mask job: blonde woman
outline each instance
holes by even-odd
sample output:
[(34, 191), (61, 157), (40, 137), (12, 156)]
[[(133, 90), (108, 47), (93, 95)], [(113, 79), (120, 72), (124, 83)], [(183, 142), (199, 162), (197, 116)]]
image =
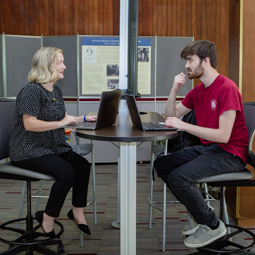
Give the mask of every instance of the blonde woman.
[(21, 89), (17, 97), (15, 114), (17, 121), (13, 131), (10, 143), (10, 158), (13, 165), (53, 176), (55, 180), (51, 189), (45, 211), (39, 211), (35, 213), (36, 218), (45, 233), (50, 237), (55, 236), (54, 227), (54, 219), (58, 217), (68, 192), (72, 187), (72, 208), (68, 213), (68, 217), (76, 223), (80, 230), (87, 234), (91, 234), (83, 210), (87, 203), (87, 192), (90, 174), (90, 165), (88, 161), (78, 154), (74, 152), (69, 144), (65, 140), (64, 126), (72, 124), (76, 124), (80, 121), (96, 121), (96, 116), (82, 116), (76, 117), (67, 115), (61, 91), (55, 84), (57, 80), (64, 78), (65, 65), (62, 50), (54, 47), (41, 47), (35, 54), (32, 63), (32, 67), (28, 77), (29, 83)]

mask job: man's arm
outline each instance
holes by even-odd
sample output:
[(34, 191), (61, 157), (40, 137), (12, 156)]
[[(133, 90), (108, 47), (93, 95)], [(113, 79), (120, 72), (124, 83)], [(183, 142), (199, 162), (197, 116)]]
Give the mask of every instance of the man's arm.
[(179, 118), (181, 117), (190, 111), (191, 110), (187, 108), (180, 103), (176, 106), (176, 95), (179, 89), (185, 85), (186, 81), (186, 75), (183, 73), (179, 73), (181, 74), (176, 75), (174, 79), (173, 85), (167, 101), (166, 103), (165, 110), (165, 116), (168, 117), (175, 117)]
[(168, 117), (165, 122), (167, 126), (173, 127), (189, 133), (205, 140), (218, 143), (226, 143), (229, 141), (232, 131), (234, 123), (236, 116), (236, 111), (234, 110), (228, 110), (230, 111), (225, 111), (219, 118), (219, 128), (217, 129), (202, 127), (194, 125), (184, 122), (179, 119), (175, 117)]

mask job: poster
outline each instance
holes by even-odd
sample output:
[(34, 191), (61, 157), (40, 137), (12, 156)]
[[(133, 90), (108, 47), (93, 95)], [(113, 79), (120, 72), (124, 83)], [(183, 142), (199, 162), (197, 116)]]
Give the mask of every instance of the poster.
[[(95, 37), (97, 38), (84, 37), (82, 40), (82, 95), (101, 94), (102, 91), (117, 89), (119, 88), (119, 38)], [(138, 59), (138, 92), (142, 94), (151, 94), (151, 39), (138, 39), (138, 51), (137, 55)]]

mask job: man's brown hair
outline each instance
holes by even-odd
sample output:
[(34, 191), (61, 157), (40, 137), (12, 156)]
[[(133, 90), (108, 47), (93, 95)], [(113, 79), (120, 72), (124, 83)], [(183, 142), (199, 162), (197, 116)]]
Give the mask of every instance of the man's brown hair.
[(211, 66), (216, 69), (217, 67), (217, 51), (214, 43), (210, 41), (206, 40), (200, 40), (193, 42), (188, 45), (182, 50), (181, 54), (181, 58), (184, 59), (191, 55), (197, 55), (201, 60), (201, 61), (207, 57), (210, 59)]

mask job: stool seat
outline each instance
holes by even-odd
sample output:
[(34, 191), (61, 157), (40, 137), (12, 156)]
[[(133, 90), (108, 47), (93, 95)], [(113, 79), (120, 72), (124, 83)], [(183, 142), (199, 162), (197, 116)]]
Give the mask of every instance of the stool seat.
[(252, 179), (254, 176), (251, 171), (247, 170), (249, 169), (244, 169), (244, 170), (237, 172), (232, 172), (218, 175), (207, 177), (202, 178), (196, 181), (198, 183), (208, 183), (221, 182), (221, 183), (225, 181), (239, 181)]
[(8, 179), (20, 180), (24, 180), (25, 181), (29, 179), (29, 180), (36, 181), (42, 180), (51, 181), (55, 180), (55, 178), (49, 175), (44, 174), (29, 170), (14, 166), (11, 162), (7, 162), (5, 163), (0, 165), (0, 175), (2, 179), (6, 179), (2, 177), (6, 176), (5, 175), (9, 177)]
[(91, 152), (93, 148), (93, 144), (89, 143), (88, 144), (84, 144), (76, 145), (78, 144), (72, 145), (73, 152), (74, 151), (79, 154), (83, 156), (88, 154), (91, 153)]

